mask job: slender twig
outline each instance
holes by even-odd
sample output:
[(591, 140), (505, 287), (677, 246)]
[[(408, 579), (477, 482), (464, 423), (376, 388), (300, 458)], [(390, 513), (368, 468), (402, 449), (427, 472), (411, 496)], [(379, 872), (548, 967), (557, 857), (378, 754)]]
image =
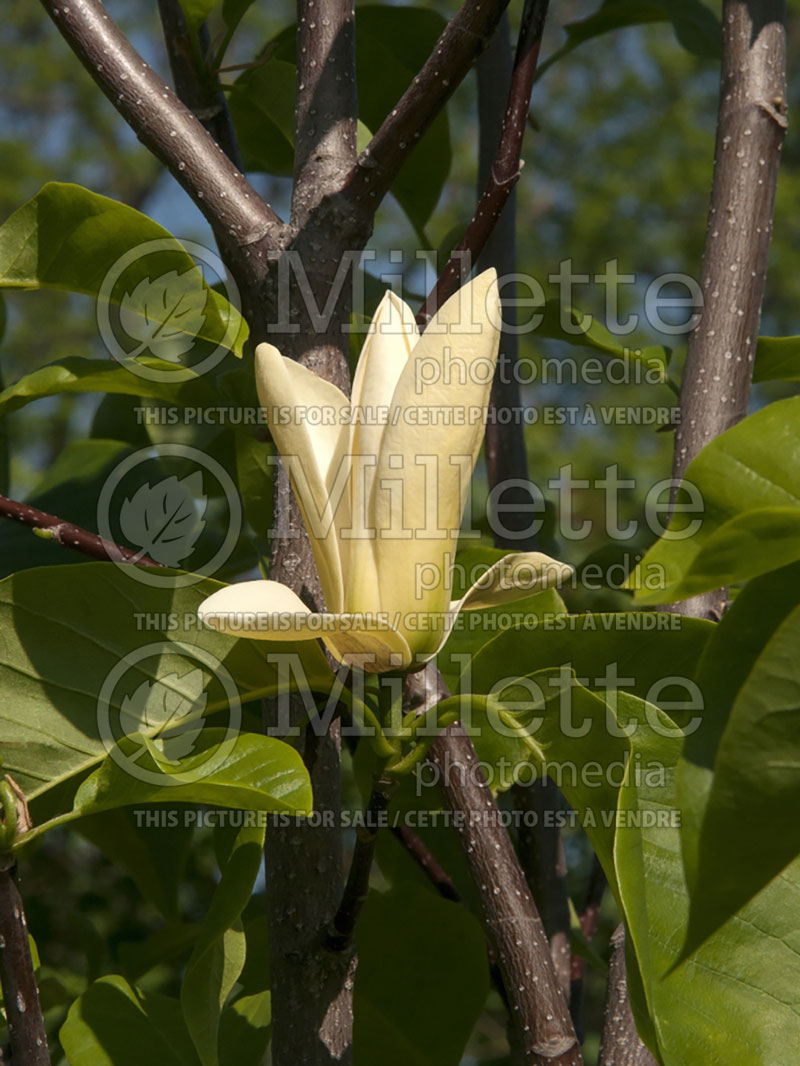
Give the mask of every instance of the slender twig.
[(410, 153), (456, 89), (494, 32), (509, 0), (466, 0), (461, 9), (447, 25), (436, 43), (430, 56), (409, 87), (386, 118), (360, 156), (347, 181), (343, 196), (353, 206), (372, 215)]
[(612, 935), (611, 942), (612, 953), (610, 962), (603, 1036), (597, 1066), (657, 1066), (656, 1061), (638, 1034), (628, 998), (625, 952), (625, 928), (620, 924)]
[(548, 0), (526, 0), (515, 60), (502, 136), (490, 177), (477, 209), (464, 235), (417, 316), (420, 325), (424, 326), (444, 301), (458, 289), (471, 271), (472, 266), (484, 247), (521, 173), (521, 152), (534, 77), (537, 64)]
[[(499, 496), (492, 529), (495, 547), (535, 551), (537, 543), (531, 520), (528, 484), (528, 463), (519, 386), (517, 319), (515, 301), (502, 298), (510, 294), (506, 288), (501, 290), (503, 327), (497, 364), (490, 400), (485, 439), (485, 453), (489, 485)], [(479, 152), (478, 197), (489, 185), (500, 146), (514, 67), (507, 13), (504, 13), (497, 31), (477, 65), (478, 84)], [(494, 266), (500, 279), (516, 273), (516, 192), (514, 188), (500, 213), (477, 262), (478, 271)]]
[(104, 538), (55, 516), (0, 495), (0, 516), (20, 523), (36, 530), (41, 530), (46, 537), (67, 548), (72, 549), (99, 560), (132, 563), (146, 566), (159, 567), (163, 564)]
[[(450, 809), (466, 815), (455, 823), (473, 880), (479, 888), (487, 933), (494, 948), (511, 1010), (512, 1050), (516, 1062), (540, 1066), (580, 1066), (582, 1058), (564, 997), (560, 989), (542, 923), (495, 801), (480, 767), (475, 749), (460, 723), (448, 727), (431, 745), (431, 757), (438, 770), (438, 782)], [(406, 702), (421, 713), (449, 695), (443, 679), (432, 663), (406, 680)]]
[[(198, 206), (214, 230), (227, 264), (236, 277), (249, 305), (255, 302), (253, 275), (261, 282), (268, 269), (267, 253), (280, 245), (282, 220), (256, 192), (199, 121), (142, 58), (106, 12), (100, 0), (85, 0), (66, 4), (59, 0), (40, 0), (54, 23), (96, 83), (146, 147), (165, 165)], [(242, 271), (242, 258), (248, 260), (249, 271)]]
[(203, 22), (193, 40), (179, 0), (159, 0), (158, 7), (164, 33), (165, 43), (176, 91), (179, 98), (197, 117), (211, 136), (240, 171), (244, 170), (226, 98), (217, 75), (207, 70), (210, 43), (207, 25)]
[[(594, 855), (584, 906), (579, 918), (582, 932), (587, 942), (591, 941), (597, 929), (602, 902), (607, 882), (607, 878), (598, 858)], [(580, 1039), (582, 1039), (583, 1025), (586, 959), (573, 952), (571, 960), (571, 974), (570, 1011)]]
[[(786, 104), (785, 7), (783, 0), (725, 0), (723, 11), (723, 51), (714, 172), (701, 275), (704, 308), (700, 322), (690, 335), (680, 398), (680, 422), (676, 430), (673, 477), (682, 478), (689, 463), (708, 442), (746, 415), (764, 290), (780, 152), (787, 125)], [(727, 598), (726, 589), (693, 598), (677, 606), (679, 613), (699, 616), (720, 615)]]
[(462, 897), (452, 879), (420, 837), (408, 826), (401, 825), (392, 827), (392, 832), (429, 880), (443, 898), (453, 902), (462, 902)]
[(344, 893), (326, 939), (326, 946), (333, 951), (341, 951), (350, 946), (358, 917), (368, 894), (370, 877), (378, 835), (388, 804), (393, 784), (387, 781), (379, 780), (373, 788), (365, 812), (364, 824), (357, 828), (356, 841)]

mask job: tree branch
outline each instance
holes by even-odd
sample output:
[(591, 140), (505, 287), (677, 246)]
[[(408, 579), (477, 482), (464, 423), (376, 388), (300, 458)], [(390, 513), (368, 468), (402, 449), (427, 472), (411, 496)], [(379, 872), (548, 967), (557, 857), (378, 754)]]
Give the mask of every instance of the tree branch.
[(164, 40), (177, 95), (199, 120), (210, 135), (240, 171), (244, 170), (226, 98), (217, 76), (199, 68), (209, 54), (210, 42), (205, 21), (193, 41), (179, 0), (158, 0), (159, 12), (164, 33)]
[(315, 208), (326, 198), (340, 191), (357, 158), (356, 136), (358, 109), (355, 73), (355, 13), (353, 0), (338, 0), (324, 5), (324, 13), (320, 7), (320, 0), (298, 0), (297, 63), (297, 102), (295, 116), (294, 184), (292, 202), (292, 225), (297, 231), (303, 227)]
[(637, 1033), (628, 997), (625, 952), (625, 927), (620, 924), (612, 935), (611, 942), (612, 953), (610, 962), (604, 1028), (597, 1066), (659, 1066)]
[[(41, 0), (44, 7), (85, 68), (144, 145), (167, 167), (211, 224), (227, 265), (233, 272), (249, 307), (256, 303), (252, 274), (261, 281), (268, 270), (267, 252), (278, 247), (283, 227), (281, 220), (252, 187), (192, 113), (147, 64), (108, 15), (99, 0), (77, 0), (66, 5), (62, 0)], [(250, 271), (242, 270), (242, 259), (250, 260)]]
[[(714, 173), (701, 275), (704, 308), (700, 322), (690, 335), (680, 398), (680, 423), (676, 430), (673, 477), (682, 478), (688, 465), (704, 446), (746, 414), (764, 290), (780, 152), (787, 125), (786, 110), (785, 6), (782, 0), (725, 0), (723, 7), (723, 51)], [(725, 589), (693, 598), (675, 607), (680, 613), (701, 616), (721, 613), (727, 597)]]
[[(352, 995), (356, 958), (348, 934), (342, 950), (331, 951), (326, 941), (343, 896), (342, 837), (338, 815), (341, 799), (341, 740), (339, 722), (334, 721), (326, 737), (313, 737), (308, 729), (303, 756), (311, 779), (316, 811), (334, 812), (334, 822), (276, 830), (266, 835), (265, 858), (273, 1004), (272, 1056), (275, 1066), (345, 1066), (352, 1061)], [(310, 293), (303, 292), (295, 281), (286, 293), (278, 293), (280, 271), (273, 272), (262, 295), (263, 305), (271, 308), (278, 295), (288, 295), (294, 332), (269, 337), (282, 351), (349, 394), (348, 334), (343, 330), (351, 312), (345, 289), (322, 331), (310, 315), (309, 298), (324, 306), (344, 251), (363, 246), (372, 226), (345, 224), (341, 214), (325, 210), (355, 164), (357, 107), (353, 37), (353, 0), (298, 0), (298, 82), (293, 199), (289, 250), (299, 258), (309, 283)], [(269, 578), (286, 584), (306, 601), (325, 609), (305, 526), (285, 470), (280, 467), (275, 480), (274, 526)], [(354, 897), (358, 895), (372, 859), (365, 848), (352, 872)]]
[(501, 140), (486, 188), (464, 236), (445, 267), (417, 316), (419, 326), (424, 326), (436, 311), (463, 283), (469, 275), (473, 264), (484, 248), (521, 173), (521, 151), (547, 8), (549, 0), (526, 0), (524, 9)]
[[(488, 935), (493, 946), (511, 1008), (514, 1061), (535, 1066), (580, 1066), (582, 1058), (564, 998), (556, 976), (544, 929), (509, 836), (501, 823), (499, 810), (479, 766), (475, 749), (459, 722), (447, 728), (432, 744), (430, 754), (439, 771), (438, 780), (449, 809), (465, 813), (465, 820), (456, 824), (472, 877), (479, 889)], [(422, 713), (449, 694), (439, 672), (433, 664), (406, 679), (407, 704)]]
[(493, 34), (509, 0), (466, 0), (461, 9), (448, 23), (428, 59), (404, 94), (381, 125), (349, 174), (342, 196), (352, 207), (371, 217), (410, 153), (447, 102)]
[[(317, 826), (301, 818), (288, 827), (275, 827), (267, 834), (265, 848), (266, 897), (269, 928), (269, 964), (273, 993), (272, 1062), (277, 1066), (345, 1066), (352, 1061), (352, 991), (356, 960), (353, 950), (331, 951), (325, 943), (342, 895), (342, 861), (340, 755), (340, 732), (335, 721), (326, 736), (316, 736), (311, 725), (306, 730), (300, 749), (311, 780), (315, 812), (321, 816)], [(271, 708), (265, 706), (265, 724), (273, 723)], [(297, 711), (305, 717), (305, 707)]]
[(0, 983), (7, 1020), (12, 1060), (20, 1066), (50, 1066), (46, 1035), (29, 943), (24, 907), (15, 878), (13, 847), (15, 839), (30, 828), (30, 818), (23, 793), (9, 775), (4, 775), (0, 787), (0, 805), (2, 812), (0, 859)]
[(67, 548), (75, 550), (98, 560), (133, 563), (146, 566), (159, 567), (163, 564), (115, 543), (55, 516), (0, 495), (0, 517), (17, 521), (35, 530), (41, 530), (46, 537)]
[(13, 1062), (26, 1066), (47, 1066), (51, 1063), (30, 950), (23, 904), (12, 870), (4, 869), (0, 871), (0, 976), (8, 1025)]
[(537, 816), (533, 825), (529, 825), (524, 820), (519, 832), (519, 860), (542, 920), (548, 939), (558, 982), (565, 1000), (569, 1001), (571, 979), (570, 918), (566, 863), (561, 832), (548, 813), (561, 810), (562, 803), (557, 787), (548, 777), (528, 787), (514, 789), (514, 796), (522, 808), (534, 812)]

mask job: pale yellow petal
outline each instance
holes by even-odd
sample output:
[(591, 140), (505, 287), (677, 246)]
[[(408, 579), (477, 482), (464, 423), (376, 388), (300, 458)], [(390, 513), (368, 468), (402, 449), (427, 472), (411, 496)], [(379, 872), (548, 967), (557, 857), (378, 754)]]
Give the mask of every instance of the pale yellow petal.
[(198, 617), (208, 627), (231, 636), (274, 641), (299, 641), (321, 638), (337, 660), (373, 673), (403, 669), (411, 665), (411, 654), (406, 640), (393, 630), (390, 621), (375, 614), (319, 613), (309, 610), (294, 592), (280, 583), (264, 580), (236, 583), (218, 590), (198, 607)]
[(360, 412), (361, 417), (354, 418), (351, 439), (351, 452), (377, 457), (385, 425), (372, 416), (390, 408), (397, 383), (419, 338), (419, 333), (412, 310), (389, 289), (384, 296), (373, 318), (359, 358), (353, 382), (352, 397), (352, 408)]
[(256, 381), (259, 397), (274, 440), (289, 473), (311, 541), (327, 608), (333, 611), (341, 610), (344, 602), (344, 580), (338, 530), (349, 523), (349, 461), (346, 456), (349, 434), (348, 400), (340, 390), (299, 364), (282, 356), (274, 346), (262, 344), (256, 348)]
[(281, 641), (313, 639), (321, 634), (311, 628), (321, 616), (311, 611), (291, 589), (281, 583), (265, 580), (255, 580), (230, 585), (215, 592), (199, 606), (198, 615), (204, 625), (228, 635)]
[(451, 602), (448, 611), (440, 617), (440, 635), (437, 642), (429, 642), (427, 647), (417, 649), (416, 662), (423, 662), (434, 657), (445, 644), (461, 611), (494, 607), (517, 601), (559, 585), (574, 573), (573, 567), (536, 552), (524, 553), (511, 553), (498, 560), (475, 582), (460, 600)]
[(371, 497), (381, 440), (385, 430), (395, 388), (419, 335), (412, 310), (390, 290), (386, 292), (372, 320), (355, 372), (352, 397), (350, 450), (353, 457), (353, 474), (351, 480), (351, 527), (342, 537), (347, 570), (346, 608), (357, 611), (379, 608), (379, 584), (374, 549), (375, 532), (367, 504)]
[(343, 624), (341, 629), (324, 634), (323, 641), (337, 660), (348, 665), (356, 666), (368, 673), (380, 673), (407, 669), (412, 663), (412, 655), (408, 643), (402, 635), (390, 628), (369, 628), (360, 621), (370, 616), (354, 615), (338, 615)]
[(451, 604), (451, 610), (474, 610), (511, 603), (550, 588), (556, 587), (573, 574), (573, 568), (542, 553), (530, 552), (526, 553), (511, 553), (502, 557), (475, 582), (461, 599)]
[[(375, 548), (381, 587), (381, 609), (441, 613), (449, 610), (445, 569), (453, 556), (472, 471), (483, 438), (487, 406), (499, 344), (499, 300), (494, 270), (485, 272), (446, 302), (418, 341), (396, 387), (392, 403), (393, 417), (383, 437), (373, 492), (372, 511), (378, 533)], [(420, 577), (429, 567), (440, 568), (440, 582), (421, 592)], [(409, 631), (405, 631), (413, 650), (416, 642)]]

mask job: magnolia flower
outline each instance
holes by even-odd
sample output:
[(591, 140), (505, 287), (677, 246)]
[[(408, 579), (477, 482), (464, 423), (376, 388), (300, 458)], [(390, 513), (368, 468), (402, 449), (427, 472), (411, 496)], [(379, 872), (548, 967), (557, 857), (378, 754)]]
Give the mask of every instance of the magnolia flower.
[(444, 643), (459, 612), (509, 602), (560, 582), (572, 569), (536, 552), (506, 555), (480, 577), (459, 601), (449, 600), (456, 546), (473, 469), (480, 449), (499, 342), (500, 309), (495, 271), (488, 270), (449, 299), (420, 336), (411, 309), (391, 291), (386, 293), (371, 323), (354, 377), (352, 402), (334, 386), (265, 343), (256, 348), (257, 390), (274, 440), (285, 464), (310, 537), (327, 612), (312, 612), (289, 587), (266, 579), (226, 586), (204, 601), (198, 612), (205, 624), (228, 634), (280, 641), (321, 638), (336, 660), (374, 672), (415, 668), (434, 656)]

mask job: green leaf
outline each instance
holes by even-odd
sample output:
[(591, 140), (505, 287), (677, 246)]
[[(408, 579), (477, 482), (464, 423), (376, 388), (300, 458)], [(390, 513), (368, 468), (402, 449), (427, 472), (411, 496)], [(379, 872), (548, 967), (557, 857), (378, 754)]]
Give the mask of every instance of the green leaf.
[[(204, 715), (222, 712), (231, 722), (230, 677), (242, 700), (275, 694), (290, 681), (324, 693), (334, 680), (324, 655), (314, 642), (274, 645), (269, 642), (234, 639), (197, 626), (196, 610), (202, 600), (221, 586), (208, 578), (190, 587), (155, 587), (139, 583), (132, 568), (94, 562), (24, 571), (0, 582), (0, 614), (4, 639), (0, 653), (0, 679), (7, 697), (0, 712), (0, 740), (4, 745), (5, 766), (32, 799), (97, 767), (107, 756), (108, 729), (154, 735), (165, 727), (166, 698), (185, 709), (202, 706)], [(34, 822), (70, 810), (75, 783), (67, 796), (58, 796), (55, 811), (46, 803)], [(114, 686), (106, 702), (98, 699), (110, 675)], [(304, 682), (289, 676), (292, 665)], [(269, 663), (266, 658), (274, 652), (279, 661)]]
[(206, 727), (193, 740), (193, 754), (177, 760), (169, 758), (170, 737), (160, 743), (137, 732), (123, 738), (94, 772), (83, 781), (76, 792), (72, 811), (54, 820), (34, 827), (27, 839), (63, 822), (119, 807), (164, 802), (205, 804), (249, 810), (286, 811), (299, 815), (310, 814), (312, 800), (310, 783), (301, 756), (289, 745), (274, 738), (247, 733), (231, 738), (227, 729)]
[[(681, 825), (674, 784), (674, 772), (680, 749), (679, 742), (658, 742), (658, 756), (666, 770), (665, 781), (652, 785), (646, 778), (636, 781), (633, 764), (629, 766), (620, 796), (620, 818), (627, 820), (615, 835), (615, 863), (625, 917), (642, 976), (647, 1009), (655, 1027), (661, 1060), (668, 1066), (705, 1066), (712, 1061), (732, 1066), (751, 1066), (755, 1062), (791, 1066), (800, 1034), (800, 1014), (796, 992), (800, 979), (800, 960), (796, 947), (796, 932), (800, 919), (800, 864), (797, 860), (687, 959), (675, 965), (686, 936), (689, 902), (681, 854)], [(640, 751), (645, 756), (650, 737), (643, 733)], [(644, 1005), (634, 1003), (640, 1017)]]
[(707, 700), (702, 728), (687, 739), (677, 773), (680, 802), (690, 815), (685, 821), (683, 848), (692, 900), (686, 952), (692, 951), (777, 876), (800, 853), (800, 836), (796, 815), (800, 793), (800, 748), (798, 724), (800, 713), (800, 667), (795, 650), (800, 629), (800, 563), (756, 580), (746, 587), (725, 615), (704, 656), (696, 678)]
[(219, 1034), (219, 1054), (221, 1066), (262, 1066), (271, 1034), (271, 994), (268, 990), (247, 996), (242, 996), (223, 1011), (220, 1021)]
[(667, 370), (671, 355), (671, 349), (658, 345), (632, 348), (621, 343), (592, 315), (589, 324), (585, 324), (586, 315), (577, 308), (562, 305), (557, 299), (547, 299), (542, 307), (536, 310), (536, 316), (541, 315), (541, 322), (535, 326), (534, 335), (564, 341), (573, 346), (591, 348), (605, 355), (620, 359), (627, 363), (640, 363), (663, 383), (667, 382)]
[(195, 31), (200, 25), (208, 17), (215, 6), (215, 0), (180, 0), (180, 5), (189, 28)]
[(104, 856), (116, 863), (131, 877), (144, 898), (150, 900), (168, 920), (175, 922), (179, 919), (178, 890), (184, 872), (193, 836), (193, 827), (184, 823), (173, 806), (156, 806), (146, 812), (155, 821), (142, 824), (140, 813), (126, 808), (110, 809), (91, 817), (84, 818), (79, 825), (80, 833), (102, 851)]
[(249, 8), (253, 4), (254, 0), (223, 0), (222, 9), (222, 18), (229, 30), (232, 31), (237, 27)]
[(757, 383), (770, 380), (791, 381), (800, 380), (800, 337), (791, 336), (789, 337), (759, 337), (757, 344), (756, 355), (753, 371), (753, 382)]
[[(147, 216), (123, 204), (73, 184), (48, 183), (0, 227), (0, 288), (60, 289), (100, 298), (99, 311), (106, 301), (120, 305), (129, 325), (136, 320), (148, 325), (129, 351), (147, 350), (151, 342), (157, 345), (159, 355), (167, 349), (165, 331), (170, 333), (175, 353), (198, 337), (225, 346), (240, 356), (248, 330), (239, 312), (222, 295), (206, 285), (194, 261), (177, 239)], [(136, 256), (136, 248), (156, 239), (165, 242), (163, 249)], [(132, 258), (114, 282), (111, 273), (125, 254)]]
[(257, 537), (266, 540), (267, 533), (272, 524), (272, 488), (274, 477), (274, 468), (268, 461), (274, 451), (269, 444), (257, 438), (251, 429), (244, 429), (236, 433), (236, 484), (242, 499), (245, 515)]
[(161, 1066), (198, 1066), (198, 1060), (182, 1017), (178, 1000), (133, 988), (122, 977), (114, 975), (95, 981), (72, 1006), (59, 1035), (62, 1046), (71, 1066), (140, 1066), (144, 1062), (157, 1063)]
[(458, 1066), (473, 1027), (483, 1007), (489, 985), (485, 938), (478, 920), (461, 907), (414, 886), (405, 885), (402, 893), (370, 894), (355, 929), (359, 961), (354, 988), (354, 1056), (356, 1063), (379, 1063), (383, 1066)]
[(529, 675), (536, 671), (565, 666), (574, 671), (580, 683), (591, 689), (618, 689), (627, 690), (676, 714), (682, 714), (679, 704), (687, 701), (687, 691), (680, 681), (692, 677), (707, 641), (715, 628), (713, 623), (662, 612), (614, 612), (551, 616), (506, 630), (484, 644), (471, 662), (465, 665), (460, 685), (464, 691), (488, 692), (519, 676)]
[(181, 990), (181, 1002), (187, 1026), (203, 1066), (219, 1066), (218, 1047), (220, 1019), (226, 1001), (244, 966), (246, 951), (245, 935), (239, 919), (250, 898), (263, 858), (264, 830), (255, 827), (242, 829), (237, 835), (231, 854), (226, 863), (186, 971)]
[(684, 482), (696, 486), (703, 498), (702, 524), (693, 533), (686, 523), (686, 515), (675, 515), (666, 533), (645, 556), (628, 584), (636, 586), (637, 576), (648, 567), (663, 570), (663, 587), (638, 590), (636, 600), (644, 605), (672, 602), (762, 574), (800, 559), (800, 397), (791, 397), (763, 408), (712, 440), (688, 466)]
[(190, 961), (181, 988), (181, 1003), (186, 1023), (202, 1066), (218, 1066), (219, 1060), (217, 1048), (219, 1021), (222, 1009), (244, 965), (245, 953), (245, 938), (240, 926), (227, 930), (209, 946), (202, 955)]
[(718, 59), (721, 55), (721, 28), (718, 19), (710, 9), (696, 0), (679, 0), (668, 3), (655, 0), (606, 0), (599, 9), (587, 18), (565, 26), (567, 42), (538, 67), (537, 80), (552, 65), (583, 43), (603, 34), (627, 27), (655, 22), (671, 22), (677, 39), (688, 51), (703, 57)]

